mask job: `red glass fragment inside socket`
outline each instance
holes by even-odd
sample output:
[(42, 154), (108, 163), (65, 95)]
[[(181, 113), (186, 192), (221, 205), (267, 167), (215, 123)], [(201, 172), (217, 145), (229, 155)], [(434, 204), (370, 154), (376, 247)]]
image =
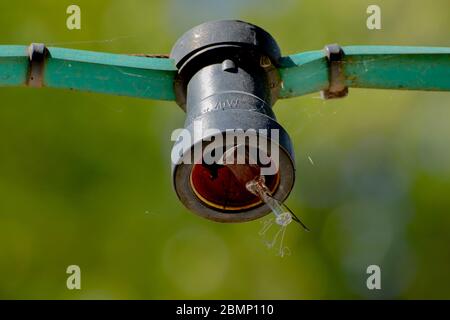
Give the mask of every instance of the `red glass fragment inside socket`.
[[(262, 203), (258, 197), (246, 189), (246, 183), (260, 175), (260, 169), (259, 165), (239, 164), (223, 165), (215, 164), (211, 165), (201, 164), (195, 164), (191, 172), (190, 181), (194, 192), (200, 200), (209, 206), (225, 211), (239, 211), (256, 207)], [(279, 184), (279, 174), (265, 176), (265, 182), (269, 189), (274, 193)]]

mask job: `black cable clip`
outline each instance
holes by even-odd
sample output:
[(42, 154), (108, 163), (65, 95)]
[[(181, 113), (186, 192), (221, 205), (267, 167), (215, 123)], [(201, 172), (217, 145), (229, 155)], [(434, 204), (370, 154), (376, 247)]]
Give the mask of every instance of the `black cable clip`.
[(344, 65), (343, 67), (345, 53), (339, 45), (335, 44), (325, 46), (324, 51), (325, 51), (328, 63), (329, 77), (329, 87), (325, 90), (321, 90), (321, 95), (323, 99), (333, 99), (346, 97), (348, 94), (348, 88), (345, 83)]
[(29, 69), (27, 81), (27, 85), (31, 87), (42, 87), (43, 85), (44, 69), (46, 60), (49, 55), (49, 51), (44, 44), (33, 43), (28, 47), (29, 65)]

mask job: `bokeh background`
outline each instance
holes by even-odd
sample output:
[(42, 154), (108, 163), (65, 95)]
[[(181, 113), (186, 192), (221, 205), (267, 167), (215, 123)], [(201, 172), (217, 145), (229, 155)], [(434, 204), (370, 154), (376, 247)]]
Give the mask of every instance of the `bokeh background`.
[[(288, 228), (285, 243), (292, 253), (282, 259), (266, 248), (259, 233), (261, 221), (233, 225), (210, 222), (187, 211), (177, 199), (171, 185), (170, 167), (171, 131), (183, 125), (184, 113), (173, 103), (49, 89), (0, 88), (0, 298), (79, 299), (213, 299), (303, 299), (450, 298), (450, 93), (438, 93), (364, 90), (352, 90), (347, 99), (323, 102), (317, 94), (278, 102), (275, 108), (278, 119), (291, 135), (295, 146), (298, 174), (297, 183), (287, 203), (313, 231), (307, 234), (293, 224)], [(318, 49), (329, 43), (349, 44), (450, 46), (450, 2), (446, 0), (421, 1), (393, 0), (300, 1), (252, 0), (175, 0), (159, 1), (137, 0), (78, 0), (0, 1), (0, 44), (27, 44), (40, 41), (55, 46), (119, 53), (166, 53), (185, 30), (204, 21), (225, 18), (243, 19), (261, 26), (274, 35), (285, 54)], [(82, 9), (82, 30), (73, 32), (66, 29), (66, 7), (74, 2)], [(366, 28), (366, 7), (376, 3), (382, 7), (382, 31), (371, 31)], [(380, 265), (382, 273), (382, 291), (369, 291), (366, 287), (366, 267), (371, 264)], [(82, 273), (82, 291), (66, 289), (66, 267), (72, 264), (80, 265)]]

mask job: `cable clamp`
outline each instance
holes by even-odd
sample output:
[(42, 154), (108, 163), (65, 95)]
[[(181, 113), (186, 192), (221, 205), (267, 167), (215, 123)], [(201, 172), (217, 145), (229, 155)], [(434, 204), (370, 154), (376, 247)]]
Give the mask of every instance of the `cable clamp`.
[(28, 47), (29, 65), (29, 70), (26, 84), (31, 87), (38, 87), (38, 88), (43, 86), (44, 70), (46, 60), (49, 55), (49, 51), (44, 44), (37, 43), (33, 43)]
[(328, 63), (329, 77), (329, 87), (325, 90), (321, 91), (321, 95), (323, 99), (333, 99), (346, 97), (348, 94), (348, 88), (345, 83), (344, 65), (344, 60), (345, 54), (343, 50), (339, 45), (335, 44), (327, 45), (324, 49), (327, 59)]

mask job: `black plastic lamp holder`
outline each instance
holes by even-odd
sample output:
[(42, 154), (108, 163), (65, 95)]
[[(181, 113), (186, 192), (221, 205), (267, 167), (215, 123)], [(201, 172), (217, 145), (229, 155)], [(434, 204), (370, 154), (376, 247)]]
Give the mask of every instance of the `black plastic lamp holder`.
[[(213, 140), (212, 136), (206, 133), (199, 137), (194, 134), (194, 123), (201, 123), (202, 133), (212, 129), (219, 130), (223, 136), (230, 130), (241, 129), (243, 133), (253, 129), (258, 135), (265, 134), (270, 144), (275, 144), (279, 152), (278, 172), (271, 177), (266, 177), (270, 184), (274, 198), (282, 201), (287, 198), (294, 184), (295, 173), (294, 156), (290, 139), (287, 133), (278, 123), (272, 110), (280, 88), (280, 78), (276, 67), (281, 56), (279, 47), (270, 34), (258, 27), (242, 21), (228, 20), (204, 23), (186, 32), (175, 44), (170, 55), (175, 61), (178, 71), (175, 87), (177, 102), (187, 113), (185, 128), (196, 138), (188, 143), (182, 139), (176, 142), (174, 149), (179, 143), (190, 144), (182, 149), (186, 151), (176, 156), (172, 169), (174, 187), (179, 198), (186, 207), (200, 215), (212, 220), (224, 222), (240, 222), (256, 219), (270, 212), (270, 208), (263, 203), (258, 201), (227, 174), (220, 164), (198, 167), (194, 164), (185, 163), (188, 151), (193, 151), (195, 145), (200, 145), (202, 150)], [(278, 129), (277, 140), (271, 135), (272, 129)], [(229, 180), (220, 181), (221, 174)], [(201, 174), (206, 166), (208, 174)]]

